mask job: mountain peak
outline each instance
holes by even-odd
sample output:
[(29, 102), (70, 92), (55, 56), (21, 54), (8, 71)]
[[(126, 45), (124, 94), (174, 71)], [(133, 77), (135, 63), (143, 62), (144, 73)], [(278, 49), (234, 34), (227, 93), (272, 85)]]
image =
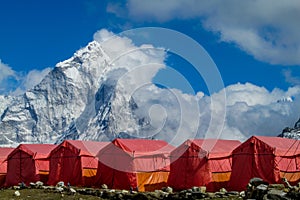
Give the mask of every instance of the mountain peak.
[[(55, 143), (67, 139), (75, 139), (112, 140), (121, 132), (137, 133), (140, 125), (138, 120), (133, 111), (136, 107), (131, 106), (135, 103), (133, 99), (129, 102), (126, 91), (120, 91), (116, 86), (118, 80), (122, 75), (128, 71), (127, 67), (110, 65), (110, 58), (105, 52), (105, 48), (98, 41), (92, 41), (85, 47), (80, 49), (70, 58), (57, 64), (55, 68), (37, 85), (22, 95), (15, 98), (10, 98), (0, 97), (0, 145), (15, 145), (26, 142), (35, 143)], [(138, 60), (141, 57), (133, 57)]]

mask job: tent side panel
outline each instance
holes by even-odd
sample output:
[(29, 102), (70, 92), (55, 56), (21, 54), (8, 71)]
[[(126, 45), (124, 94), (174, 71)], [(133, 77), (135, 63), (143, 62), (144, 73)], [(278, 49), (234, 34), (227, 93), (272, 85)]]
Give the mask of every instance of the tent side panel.
[(94, 181), (97, 171), (98, 165), (98, 161), (95, 157), (85, 156), (81, 156), (82, 174), (83, 182), (83, 186), (93, 186)]
[(27, 154), (22, 151), (17, 151), (9, 158), (8, 163), (8, 170), (5, 184), (6, 186), (10, 186), (17, 185), (18, 183), (25, 182), (23, 183), (28, 184), (31, 182), (36, 182), (38, 179), (38, 175), (34, 172), (36, 171), (35, 166), (35, 162), (30, 155)]
[(49, 172), (48, 185), (56, 185), (58, 181), (59, 183), (61, 176), (60, 178), (62, 164), (63, 156), (63, 152), (60, 147), (60, 149), (52, 153), (49, 159)]
[(83, 185), (82, 184), (82, 176), (81, 165), (81, 161), (79, 156), (73, 153), (74, 151), (64, 147), (61, 147), (60, 149), (52, 153), (50, 157), (50, 169), (48, 185), (55, 185), (60, 181), (64, 181), (66, 185), (68, 183), (72, 185), (79, 186)]
[(0, 187), (4, 186), (7, 172), (7, 161), (4, 161), (4, 159), (0, 159)]
[(232, 170), (228, 187), (230, 190), (239, 191), (246, 190), (247, 185), (250, 179), (253, 178), (252, 168), (253, 166), (252, 159), (253, 161), (253, 154), (245, 152), (245, 153), (240, 152), (238, 153), (233, 154), (232, 161)]
[(165, 171), (159, 171), (155, 172), (138, 172), (137, 175), (137, 184), (139, 191), (150, 191), (159, 190), (163, 187), (166, 187), (169, 174), (169, 172)]
[(20, 151), (19, 151), (14, 154), (14, 155), (10, 157), (7, 163), (7, 174), (5, 184), (5, 186), (12, 186), (17, 184), (21, 182), (21, 170)]
[(230, 178), (232, 167), (232, 157), (224, 157), (226, 158), (212, 159), (208, 160), (209, 168), (211, 172), (211, 178), (212, 178), (211, 182), (207, 185), (208, 191), (217, 191), (221, 189), (222, 188), (227, 188)]
[(36, 171), (37, 176), (38, 180), (44, 182), (42, 183), (47, 183), (49, 176), (49, 160), (47, 159), (40, 159), (35, 161)]
[(270, 183), (278, 183), (279, 181), (279, 173), (275, 173), (278, 168), (276, 170), (275, 162), (275, 156), (273, 152), (273, 148), (269, 146), (265, 143), (261, 141), (257, 140), (254, 144), (253, 149), (254, 147), (254, 158), (252, 168), (253, 172), (253, 176), (250, 178), (256, 177), (260, 178)]
[(106, 184), (109, 188), (120, 189), (124, 189), (128, 190), (137, 188), (137, 185), (136, 174), (128, 172), (120, 171), (108, 166), (104, 165), (103, 163), (99, 162), (97, 173), (96, 178), (95, 176), (95, 181), (94, 185), (97, 187), (101, 186), (102, 184)]
[(294, 155), (296, 156), (288, 157), (276, 157), (275, 161), (278, 168), (278, 173), (280, 173), (280, 182), (283, 177), (284, 177), (292, 184), (297, 184), (300, 180), (300, 155)]
[(200, 152), (195, 152), (190, 149), (187, 151), (181, 156), (176, 160), (172, 162), (172, 156), (171, 159), (171, 168), (169, 177), (168, 181), (168, 185), (169, 185), (175, 189), (178, 190), (186, 189), (190, 188), (194, 186), (203, 186), (208, 184), (211, 180), (211, 175), (209, 169), (208, 170), (207, 159), (204, 157), (202, 158), (199, 153)]
[(170, 186), (176, 190), (179, 190), (187, 188), (186, 184), (187, 180), (186, 181), (187, 175), (187, 163), (186, 161), (188, 153), (186, 152), (182, 155), (177, 155), (177, 151), (175, 155), (175, 153), (172, 154), (171, 152), (171, 157), (170, 172), (167, 183)]
[(80, 156), (74, 154), (73, 152), (66, 148), (63, 155), (61, 168), (61, 172), (60, 176), (62, 181), (63, 181), (67, 184), (68, 183), (74, 186), (83, 186), (82, 178), (81, 161)]
[(229, 185), (229, 189), (234, 190), (239, 190), (237, 191), (245, 190), (248, 183), (251, 178), (256, 177), (260, 178), (270, 183), (275, 183), (279, 179), (279, 175), (280, 174), (276, 175), (275, 162), (275, 157), (273, 153), (274, 149), (262, 141), (258, 140), (256, 137), (252, 137), (249, 139), (233, 151), (232, 171), (230, 180)]

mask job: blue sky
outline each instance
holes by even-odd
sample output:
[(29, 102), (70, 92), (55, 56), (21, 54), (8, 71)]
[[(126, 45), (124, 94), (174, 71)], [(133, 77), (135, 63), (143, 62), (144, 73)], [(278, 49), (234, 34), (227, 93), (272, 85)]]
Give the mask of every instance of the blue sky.
[[(1, 72), (0, 79), (1, 85), (0, 90), (1, 94), (13, 91), (25, 76), (33, 70), (39, 72), (49, 67), (53, 68), (55, 64), (72, 56), (74, 52), (93, 40), (93, 36), (96, 31), (104, 28), (117, 33), (134, 28), (149, 26), (169, 28), (183, 33), (191, 37), (204, 47), (217, 65), (226, 86), (233, 84), (250, 82), (255, 85), (264, 87), (271, 92), (276, 87), (284, 90), (299, 83), (300, 43), (299, 4), (293, 0), (282, 3), (269, 1), (244, 2), (229, 0), (225, 6), (219, 1), (174, 1), (139, 1), (135, 0), (111, 1), (85, 0), (63, 1), (54, 0), (50, 1), (42, 1), (32, 0), (24, 1), (12, 0), (0, 2), (0, 22), (1, 26), (0, 45)], [(206, 91), (205, 85), (199, 76), (194, 76), (194, 72), (185, 67), (185, 62), (171, 57), (166, 62), (171, 66), (176, 68), (188, 77), (196, 91)]]

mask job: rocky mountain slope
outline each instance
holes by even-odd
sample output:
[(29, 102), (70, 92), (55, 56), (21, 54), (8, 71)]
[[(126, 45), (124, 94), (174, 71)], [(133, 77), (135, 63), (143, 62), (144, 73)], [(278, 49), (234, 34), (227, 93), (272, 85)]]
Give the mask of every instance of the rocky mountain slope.
[[(117, 83), (122, 76), (131, 69), (127, 66), (119, 66), (117, 61), (112, 62), (114, 50), (110, 45), (102, 46), (98, 41), (93, 41), (86, 46), (75, 53), (74, 56), (67, 60), (57, 64), (55, 68), (37, 85), (20, 96), (14, 97), (8, 97), (0, 96), (0, 145), (16, 145), (21, 142), (42, 143), (56, 143), (66, 139), (81, 139), (104, 140), (111, 140), (121, 134), (122, 137), (131, 137), (131, 135), (138, 134), (140, 127), (148, 123), (145, 118), (138, 117), (135, 113), (138, 107), (133, 97), (127, 94), (126, 91), (117, 88)], [(151, 56), (141, 51), (136, 52), (141, 54), (136, 61), (138, 65), (144, 63), (140, 58)]]
[(288, 127), (284, 128), (282, 132), (279, 136), (280, 137), (290, 138), (293, 139), (298, 139), (299, 141), (300, 137), (300, 119), (295, 123), (294, 127), (290, 128), (292, 127)]

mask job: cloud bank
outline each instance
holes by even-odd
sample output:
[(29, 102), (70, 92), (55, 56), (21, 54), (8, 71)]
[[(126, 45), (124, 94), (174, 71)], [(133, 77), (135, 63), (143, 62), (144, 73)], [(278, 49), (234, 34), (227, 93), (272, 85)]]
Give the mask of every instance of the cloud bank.
[[(113, 40), (106, 42), (107, 38), (114, 37), (113, 34), (102, 30), (95, 34), (95, 40), (101, 42), (105, 50), (110, 57), (118, 57), (118, 54), (125, 54), (113, 64), (129, 69), (129, 75), (122, 78), (116, 77), (122, 81), (126, 81), (122, 84), (131, 86), (126, 89), (134, 99), (138, 107), (134, 114), (141, 120), (141, 137), (146, 136), (153, 135), (157, 138), (169, 141), (176, 145), (189, 138), (218, 137), (225, 139), (237, 139), (243, 141), (253, 135), (262, 135), (275, 136), (279, 135), (285, 126), (293, 126), (300, 116), (296, 111), (300, 109), (300, 86), (294, 86), (285, 91), (277, 88), (269, 92), (266, 88), (249, 83), (239, 83), (230, 85), (218, 92), (209, 95), (199, 92), (195, 95), (187, 94), (175, 88), (159, 87), (151, 83), (151, 78), (154, 77), (158, 70), (163, 68), (165, 54), (151, 47), (151, 51), (141, 52), (132, 50), (136, 48), (131, 40), (127, 38), (117, 37)], [(208, 133), (209, 128), (212, 116), (217, 117), (216, 121), (222, 125), (221, 133), (217, 132)], [(219, 115), (212, 115), (212, 113), (224, 112), (221, 95), (226, 94), (226, 116), (225, 120)], [(157, 68), (152, 68), (146, 63), (157, 64)], [(212, 97), (216, 101), (214, 105), (210, 105)]]
[(120, 16), (120, 5), (116, 4), (110, 3), (107, 10), (111, 13), (115, 13), (118, 17), (127, 17), (134, 21), (149, 21), (166, 22), (175, 19), (185, 20), (194, 19), (198, 19), (206, 30), (211, 31), (219, 35), (221, 41), (235, 44), (241, 49), (254, 57), (258, 60), (273, 64), (290, 65), (300, 65), (300, 40), (299, 36), (300, 32), (300, 3), (296, 0), (277, 1), (269, 0), (246, 1), (232, 0), (227, 0), (226, 3), (221, 0), (204, 1), (192, 0), (166, 0), (162, 1), (156, 0), (149, 1), (143, 0), (128, 0), (126, 5), (128, 10), (127, 16), (124, 13)]

